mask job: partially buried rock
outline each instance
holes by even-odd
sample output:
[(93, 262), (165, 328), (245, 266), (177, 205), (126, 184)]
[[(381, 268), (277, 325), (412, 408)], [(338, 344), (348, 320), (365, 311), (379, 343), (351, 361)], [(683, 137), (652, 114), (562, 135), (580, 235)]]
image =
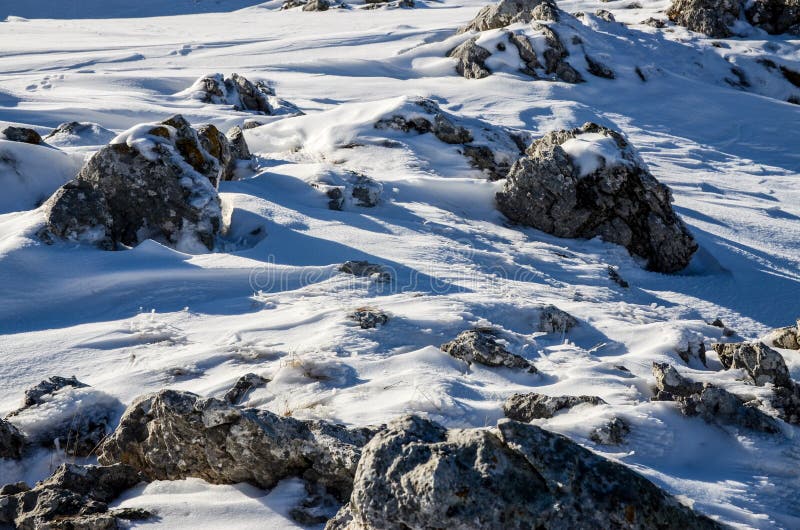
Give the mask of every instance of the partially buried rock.
[(578, 325), (578, 321), (575, 317), (553, 305), (549, 305), (541, 308), (538, 327), (539, 332), (552, 333), (557, 333), (561, 334), (569, 332), (573, 328)]
[(779, 353), (760, 342), (744, 342), (742, 343), (716, 343), (712, 346), (718, 356), (720, 361), (726, 369), (744, 369), (751, 381), (758, 387), (768, 383), (781, 387), (789, 387), (792, 383), (788, 369), (783, 358)]
[(606, 402), (599, 397), (582, 395), (578, 396), (550, 396), (534, 393), (515, 394), (508, 398), (503, 405), (503, 409), (505, 416), (513, 420), (524, 422), (529, 422), (535, 419), (544, 419), (551, 418), (557, 413), (583, 404), (596, 405), (604, 404)]
[(766, 342), (778, 348), (800, 350), (800, 322), (795, 326), (790, 326), (777, 329), (771, 332), (766, 339)]
[(737, 22), (744, 19), (751, 24), (762, 29), (771, 34), (791, 33), (800, 34), (800, 3), (796, 0), (754, 0), (750, 1), (740, 0), (674, 0), (666, 13), (670, 20), (691, 30), (716, 38), (732, 37)]
[(20, 142), (38, 145), (42, 143), (42, 138), (35, 130), (23, 127), (9, 126), (0, 131), (0, 133), (9, 141)]
[(252, 159), (252, 155), (246, 142), (242, 128), (234, 126), (225, 134), (231, 146), (231, 152), (234, 159), (248, 161)]
[(61, 124), (45, 137), (48, 144), (59, 146), (94, 146), (108, 144), (117, 134), (95, 123), (73, 121)]
[(693, 237), (671, 208), (671, 191), (653, 177), (636, 151), (619, 132), (588, 122), (580, 128), (553, 132), (534, 142), (510, 170), (504, 188), (496, 197), (497, 206), (510, 220), (562, 237), (579, 238), (600, 237), (607, 241), (625, 246), (633, 254), (646, 259), (648, 269), (661, 272), (676, 272), (686, 267), (697, 247)]
[(111, 250), (126, 246), (134, 246), (146, 239), (151, 238), (184, 251), (213, 250), (216, 235), (222, 226), (221, 204), (215, 186), (222, 174), (221, 161), (210, 154), (203, 146), (196, 132), (183, 117), (178, 115), (159, 123), (139, 125), (124, 133), (92, 156), (74, 179), (57, 191), (45, 205), (46, 225), (45, 238), (56, 237), (73, 241), (93, 243), (102, 248)]
[(366, 261), (347, 261), (339, 267), (339, 271), (358, 277), (366, 277), (378, 282), (387, 282), (391, 281), (391, 275), (382, 265), (370, 263)]
[(230, 404), (235, 405), (240, 404), (250, 391), (256, 388), (265, 386), (271, 380), (253, 373), (249, 373), (240, 377), (229, 391), (224, 395), (223, 399)]
[(377, 326), (386, 324), (389, 320), (388, 315), (382, 311), (378, 309), (370, 307), (362, 307), (357, 309), (350, 315), (351, 319), (357, 322), (362, 329), (369, 329), (376, 328)]
[(302, 113), (297, 107), (288, 102), (277, 97), (274, 90), (268, 83), (261, 81), (254, 82), (236, 73), (227, 76), (217, 73), (199, 78), (185, 93), (195, 99), (208, 103), (233, 106), (234, 110), (243, 111), (249, 111), (267, 115), (294, 115)]
[(228, 137), (211, 124), (197, 126), (197, 134), (202, 146), (204, 150), (218, 161), (220, 168), (219, 176), (210, 178), (213, 185), (217, 187), (220, 181), (229, 181), (235, 179), (236, 161), (233, 155), (233, 149)]
[(590, 434), (590, 439), (594, 442), (601, 445), (620, 445), (625, 442), (625, 438), (630, 432), (630, 428), (627, 422), (620, 418), (614, 417), (611, 420), (596, 428)]
[(610, 461), (578, 445), (567, 438), (532, 425), (506, 420), (500, 422), (496, 429), (448, 429), (415, 415), (395, 420), (368, 443), (357, 468), (351, 501), (326, 525), (326, 530), (366, 530), (502, 528), (512, 530), (536, 528), (630, 528), (634, 529), (667, 528), (717, 529), (721, 527), (711, 520), (694, 512), (624, 465)]
[(0, 459), (4, 458), (17, 459), (21, 457), (22, 451), (25, 444), (25, 437), (12, 423), (0, 418)]
[(309, 0), (302, 8), (303, 11), (327, 11), (330, 7), (330, 3), (326, 0)]
[(501, 28), (516, 23), (529, 23), (534, 20), (545, 21), (557, 21), (559, 17), (556, 3), (551, 0), (500, 0), (498, 3), (482, 8), (473, 20), (465, 26), (459, 29), (459, 32), (473, 31), (483, 31)]
[(173, 390), (164, 390), (138, 398), (128, 407), (117, 428), (102, 444), (98, 458), (100, 463), (107, 464), (119, 462), (132, 466), (151, 480), (178, 480), (195, 476), (216, 484), (230, 484), (246, 482), (268, 490), (285, 478), (297, 476), (319, 484), (343, 501), (349, 496), (356, 467), (363, 447), (375, 431), (368, 429), (350, 429), (322, 421), (303, 421), (262, 410), (237, 408), (224, 401)]
[[(83, 466), (72, 464), (62, 464), (49, 478), (39, 483), (33, 488), (0, 497), (0, 523), (13, 524), (16, 528), (24, 530), (57, 529), (113, 530), (119, 528), (116, 512), (108, 510), (108, 503), (116, 499), (121, 493), (142, 481), (143, 477), (131, 467), (120, 464), (105, 466)], [(136, 514), (139, 518), (147, 518), (150, 514), (144, 512)]]
[(528, 360), (516, 354), (508, 352), (504, 346), (498, 342), (494, 331), (485, 329), (474, 329), (462, 332), (453, 340), (442, 345), (441, 350), (455, 358), (460, 359), (469, 364), (475, 363), (491, 367), (505, 367), (526, 370), (530, 373), (538, 373), (536, 367)]

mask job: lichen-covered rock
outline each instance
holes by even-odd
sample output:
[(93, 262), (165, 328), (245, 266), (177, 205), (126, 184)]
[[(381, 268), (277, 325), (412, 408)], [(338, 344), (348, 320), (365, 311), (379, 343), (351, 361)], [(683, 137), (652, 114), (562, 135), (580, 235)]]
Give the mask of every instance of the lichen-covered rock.
[(366, 261), (348, 261), (339, 266), (339, 271), (358, 277), (362, 277), (369, 278), (378, 282), (387, 282), (391, 281), (391, 275), (382, 265), (370, 263)]
[(460, 359), (469, 364), (475, 363), (491, 367), (505, 367), (517, 369), (524, 369), (531, 373), (538, 373), (536, 367), (528, 360), (516, 354), (508, 352), (505, 347), (496, 340), (496, 335), (492, 330), (480, 329), (474, 329), (461, 332), (455, 339), (442, 345), (441, 350), (455, 358)]
[(504, 189), (496, 197), (497, 206), (510, 220), (562, 237), (579, 238), (601, 237), (605, 240), (625, 246), (632, 254), (647, 259), (647, 269), (662, 272), (676, 272), (686, 267), (697, 247), (693, 237), (672, 209), (670, 190), (653, 177), (636, 151), (620, 133), (592, 123), (588, 123), (579, 128), (552, 132), (534, 142), (510, 170)]
[(124, 491), (141, 482), (143, 478), (131, 467), (119, 464), (108, 466), (83, 466), (72, 464), (62, 464), (49, 478), (37, 484), (34, 488), (0, 497), (0, 525), (13, 523), (16, 528), (23, 530), (102, 530), (119, 528), (115, 514), (108, 511), (108, 503), (114, 500)]
[(544, 419), (551, 418), (558, 412), (569, 409), (582, 404), (598, 405), (606, 403), (600, 397), (583, 395), (577, 396), (551, 396), (535, 393), (526, 394), (514, 394), (504, 402), (503, 409), (505, 416), (516, 421), (529, 422), (535, 419)]
[(0, 418), (0, 458), (6, 458), (15, 459), (20, 458), (25, 442), (25, 437), (12, 423)]
[(654, 363), (652, 368), (656, 381), (656, 391), (653, 399), (657, 401), (677, 401), (679, 411), (686, 416), (698, 416), (707, 422), (729, 424), (768, 433), (778, 433), (780, 429), (774, 419), (760, 410), (757, 402), (747, 402), (724, 389), (707, 384), (692, 381), (680, 375), (674, 367), (665, 363)]
[(778, 348), (789, 349), (800, 349), (800, 322), (798, 325), (781, 328), (772, 331), (765, 340), (767, 344)]
[(116, 398), (82, 383), (73, 377), (65, 378), (56, 376), (42, 382), (26, 391), (24, 405), (7, 416), (7, 420), (23, 433), (28, 443), (58, 449), (66, 454), (78, 456), (89, 456), (107, 433), (123, 409), (123, 405)]
[(389, 320), (389, 316), (381, 310), (370, 307), (360, 307), (350, 314), (350, 318), (358, 323), (362, 329), (370, 329), (375, 328), (380, 325), (385, 325)]
[(667, 12), (667, 16), (675, 23), (712, 37), (723, 38), (732, 36), (735, 23), (742, 18), (751, 24), (773, 34), (789, 33), (800, 34), (800, 0), (754, 0), (750, 1), (738, 0), (674, 0)]
[(743, 369), (755, 385), (761, 386), (768, 383), (781, 387), (791, 387), (792, 383), (788, 369), (782, 356), (776, 351), (759, 342), (752, 343), (745, 342), (741, 343), (716, 343), (712, 346), (718, 356), (720, 361), (726, 369)]
[(547, 305), (541, 309), (538, 326), (538, 331), (548, 333), (557, 333), (561, 334), (566, 333), (579, 324), (578, 320), (575, 317), (553, 305)]
[(447, 430), (432, 422), (415, 416), (409, 416), (395, 421), (374, 437), (364, 449), (357, 471), (351, 500), (327, 526), (326, 530), (376, 530), (501, 528), (511, 530), (538, 528), (560, 529), (577, 528), (620, 528), (635, 529), (668, 528), (717, 529), (719, 525), (679, 503), (643, 477), (624, 466), (595, 454), (564, 437), (527, 424), (505, 420), (495, 429)]
[(236, 159), (234, 158), (231, 144), (226, 135), (217, 129), (213, 124), (200, 125), (196, 130), (198, 138), (204, 150), (218, 161), (220, 169), (220, 174), (208, 177), (216, 189), (220, 181), (229, 181), (234, 179), (236, 167)]
[(267, 411), (234, 407), (222, 400), (205, 398), (186, 392), (164, 390), (138, 398), (126, 411), (117, 428), (102, 444), (98, 459), (103, 464), (124, 463), (140, 471), (149, 479), (170, 480), (197, 477), (212, 483), (231, 483), (247, 482), (263, 488), (271, 488), (284, 478), (299, 476), (322, 485), (343, 501), (349, 496), (355, 469), (361, 454), (361, 448), (375, 432), (369, 429), (348, 429), (338, 425), (317, 421), (305, 421), (279, 416)]
[(249, 373), (240, 377), (231, 389), (227, 391), (223, 398), (228, 403), (234, 405), (238, 405), (250, 391), (256, 388), (265, 386), (271, 380), (253, 373)]
[(0, 131), (0, 133), (9, 141), (20, 142), (38, 145), (42, 143), (42, 139), (39, 133), (32, 129), (21, 127), (9, 126)]
[(483, 31), (502, 28), (515, 23), (529, 23), (536, 20), (543, 21), (557, 21), (559, 17), (558, 9), (554, 0), (501, 0), (496, 4), (487, 6), (481, 9), (474, 19), (467, 25), (459, 29), (459, 32), (474, 31)]
[(253, 82), (235, 72), (227, 77), (222, 74), (217, 73), (202, 77), (196, 81), (185, 93), (192, 98), (207, 103), (232, 106), (236, 111), (248, 111), (266, 115), (294, 115), (302, 113), (297, 107), (290, 103), (277, 97), (274, 90), (268, 83), (261, 81)]
[(184, 118), (178, 115), (160, 123), (139, 125), (124, 133), (92, 156), (83, 167), (77, 177), (58, 190), (45, 204), (46, 224), (45, 239), (54, 237), (93, 243), (104, 249), (117, 249), (120, 245), (133, 246), (150, 237), (181, 250), (191, 251), (214, 248), (214, 239), (222, 224), (220, 200), (214, 185), (222, 173), (219, 160), (206, 151), (196, 133)]
[(72, 147), (83, 146), (91, 146), (104, 145), (111, 141), (117, 134), (95, 123), (81, 122), (72, 121), (61, 124), (45, 137), (46, 143), (57, 146), (68, 146)]

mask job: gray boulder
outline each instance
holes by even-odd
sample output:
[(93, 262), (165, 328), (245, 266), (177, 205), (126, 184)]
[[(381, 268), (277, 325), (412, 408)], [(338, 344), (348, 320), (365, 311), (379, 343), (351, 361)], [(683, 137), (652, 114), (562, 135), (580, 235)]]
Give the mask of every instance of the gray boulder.
[(505, 420), (494, 429), (448, 429), (416, 416), (408, 416), (393, 422), (367, 444), (357, 470), (350, 502), (326, 525), (326, 530), (405, 530), (442, 529), (465, 530), (477, 528), (516, 529), (545, 528), (556, 530), (576, 528), (621, 528), (632, 529), (675, 528), (712, 529), (720, 526), (679, 503), (646, 479), (626, 467), (595, 454), (564, 437), (527, 424)]
[[(0, 524), (13, 524), (15, 528), (23, 530), (78, 530), (115, 530), (119, 528), (117, 516), (130, 517), (131, 513), (120, 513), (108, 510), (108, 504), (126, 490), (141, 482), (143, 478), (131, 467), (119, 464), (110, 466), (83, 466), (72, 464), (62, 464), (49, 478), (39, 483), (32, 489), (20, 488), (14, 493), (0, 496)], [(151, 515), (145, 512), (136, 513), (137, 518), (145, 518)]]
[(266, 115), (292, 115), (303, 114), (297, 107), (290, 103), (277, 97), (273, 88), (267, 83), (263, 81), (253, 82), (241, 75), (234, 73), (227, 77), (222, 74), (217, 73), (201, 77), (188, 90), (188, 95), (205, 103), (231, 106), (238, 111), (246, 111)]
[(496, 4), (490, 5), (482, 8), (473, 20), (465, 26), (459, 29), (459, 32), (474, 31), (483, 31), (502, 28), (515, 23), (529, 23), (533, 21), (559, 21), (559, 12), (554, 0), (501, 0)]
[(95, 123), (81, 122), (77, 122), (73, 121), (60, 124), (50, 133), (44, 138), (48, 144), (59, 146), (94, 146), (108, 144), (117, 134)]
[(242, 128), (234, 126), (225, 134), (231, 146), (231, 154), (235, 160), (243, 160), (248, 161), (252, 160), (252, 155), (246, 142)]
[(4, 458), (17, 459), (21, 457), (22, 451), (25, 444), (25, 437), (12, 423), (0, 418), (0, 459)]
[(630, 427), (626, 421), (618, 417), (614, 417), (609, 421), (592, 430), (589, 436), (590, 440), (600, 445), (617, 446), (623, 444), (627, 436), (630, 432)]
[(476, 44), (478, 38), (472, 38), (464, 42), (447, 53), (447, 56), (456, 60), (456, 70), (459, 74), (468, 79), (481, 79), (487, 77), (492, 74), (485, 62), (492, 54), (490, 51)]
[(232, 405), (238, 405), (247, 395), (253, 389), (265, 386), (271, 380), (253, 373), (247, 373), (239, 378), (231, 389), (227, 391), (223, 398), (228, 403)]
[(42, 235), (46, 240), (53, 237), (92, 243), (109, 250), (125, 246), (134, 246), (150, 237), (180, 249), (192, 250), (202, 247), (213, 249), (215, 236), (222, 226), (221, 205), (215, 186), (223, 172), (219, 161), (205, 149), (196, 132), (183, 117), (177, 115), (161, 123), (140, 125), (117, 138), (119, 143), (109, 144), (93, 155), (75, 178), (57, 191), (45, 204), (46, 230)]
[(42, 143), (42, 139), (38, 132), (32, 129), (21, 127), (9, 126), (0, 131), (0, 133), (9, 141), (20, 142), (38, 145)]
[(767, 344), (780, 348), (787, 349), (800, 349), (800, 322), (798, 325), (781, 328), (775, 330), (770, 333), (766, 339)]
[(370, 329), (378, 327), (380, 325), (385, 325), (389, 320), (389, 316), (381, 310), (370, 307), (360, 307), (350, 314), (350, 318), (358, 323), (362, 329)]
[(39, 405), (43, 403), (43, 398), (52, 394), (63, 388), (69, 387), (76, 388), (84, 388), (90, 386), (79, 381), (75, 376), (70, 377), (52, 376), (36, 385), (25, 390), (24, 395), (23, 406), (17, 412), (33, 406)]
[(776, 351), (759, 342), (745, 342), (741, 343), (716, 343), (712, 345), (725, 369), (744, 369), (753, 384), (760, 386), (769, 383), (779, 387), (789, 387), (793, 385), (788, 369), (782, 356)]
[(582, 395), (578, 396), (551, 396), (535, 393), (526, 394), (514, 394), (504, 402), (503, 409), (505, 416), (513, 420), (523, 422), (529, 422), (535, 419), (544, 419), (551, 418), (558, 412), (583, 404), (600, 405), (606, 402), (599, 397)]
[(793, 33), (800, 34), (800, 1), (796, 0), (674, 0), (666, 13), (670, 20), (691, 30), (716, 38), (732, 37), (734, 24), (739, 20), (743, 19), (771, 34)]
[(353, 477), (363, 447), (375, 432), (369, 429), (348, 429), (338, 425), (317, 421), (303, 421), (261, 410), (236, 408), (225, 401), (172, 390), (164, 390), (138, 398), (128, 407), (114, 433), (107, 437), (100, 449), (98, 460), (101, 464), (124, 463), (142, 472), (150, 480), (177, 480), (189, 477), (197, 477), (216, 484), (247, 482), (262, 488), (271, 488), (284, 478), (298, 476), (321, 485), (343, 501), (350, 495)]
[(461, 332), (455, 339), (442, 345), (441, 350), (453, 357), (464, 361), (469, 365), (475, 363), (491, 367), (505, 367), (517, 369), (524, 369), (531, 373), (538, 373), (536, 367), (528, 360), (518, 355), (508, 352), (504, 346), (496, 341), (496, 335), (493, 330), (481, 329), (474, 329)]
[(566, 333), (579, 324), (578, 320), (575, 317), (553, 305), (547, 305), (541, 309), (538, 326), (538, 331), (548, 333), (556, 333), (561, 334)]
[(199, 125), (196, 130), (198, 138), (202, 147), (206, 152), (217, 160), (220, 168), (219, 174), (210, 176), (209, 179), (215, 187), (218, 187), (219, 181), (229, 181), (235, 179), (236, 159), (233, 155), (233, 149), (228, 137), (211, 124)]
[(646, 259), (648, 269), (661, 272), (676, 272), (686, 267), (697, 247), (693, 237), (672, 209), (670, 190), (654, 178), (636, 151), (620, 133), (592, 123), (588, 123), (579, 128), (549, 133), (532, 144), (510, 170), (504, 188), (496, 197), (497, 207), (511, 220), (560, 237), (583, 238), (601, 237), (606, 241), (623, 245), (633, 254)]
[(356, 205), (364, 207), (372, 207), (377, 206), (380, 202), (383, 189), (383, 185), (379, 182), (365, 175), (356, 174), (349, 185), (351, 195)]
[(302, 8), (303, 11), (327, 11), (330, 7), (330, 3), (326, 0), (309, 0)]

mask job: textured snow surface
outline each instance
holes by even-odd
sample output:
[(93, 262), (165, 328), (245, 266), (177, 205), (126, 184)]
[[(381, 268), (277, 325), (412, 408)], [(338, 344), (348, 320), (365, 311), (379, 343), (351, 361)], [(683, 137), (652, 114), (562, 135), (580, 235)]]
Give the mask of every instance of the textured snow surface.
[[(517, 392), (599, 395), (608, 404), (574, 409), (538, 423), (631, 467), (711, 516), (739, 528), (800, 528), (800, 428), (788, 426), (777, 437), (725, 428), (681, 416), (670, 402), (650, 402), (651, 362), (671, 362), (683, 375), (745, 395), (765, 396), (770, 390), (744, 384), (738, 371), (725, 372), (712, 351), (707, 366), (683, 364), (677, 352), (691, 341), (721, 341), (723, 330), (706, 324), (718, 317), (739, 334), (730, 340), (758, 339), (774, 327), (789, 325), (800, 315), (800, 107), (785, 101), (799, 90), (758, 63), (763, 57), (800, 71), (800, 40), (753, 31), (748, 37), (712, 41), (672, 25), (660, 30), (639, 23), (649, 17), (664, 18), (667, 0), (641, 0), (637, 3), (570, 0), (558, 3), (566, 12), (585, 12), (562, 29), (573, 66), (583, 68), (583, 53), (570, 37), (579, 33), (591, 57), (616, 70), (614, 81), (590, 76), (579, 86), (531, 78), (519, 73), (516, 48), (492, 57), (495, 73), (482, 80), (463, 79), (445, 53), (472, 36), (455, 34), (485, 3), (479, 0), (420, 2), (417, 9), (278, 11), (281, 1), (34, 0), (0, 3), (0, 123), (32, 127), (44, 136), (63, 121), (91, 122), (116, 133), (181, 112), (193, 125), (212, 123), (223, 131), (254, 118), (265, 125), (244, 131), (258, 169), (247, 179), (219, 184), (227, 227), (213, 253), (191, 254), (148, 241), (129, 251), (109, 252), (71, 243), (41, 244), (35, 235), (44, 219), (36, 205), (72, 175), (98, 146), (61, 144), (49, 147), (0, 142), (0, 414), (18, 408), (25, 388), (51, 375), (73, 376), (126, 404), (142, 393), (167, 387), (220, 397), (248, 371), (273, 380), (248, 394), (245, 405), (302, 418), (320, 418), (355, 425), (376, 424), (415, 411), (452, 427), (495, 425), (506, 397)], [(676, 209), (701, 245), (688, 270), (669, 276), (645, 271), (623, 248), (598, 241), (567, 240), (508, 224), (492, 203), (503, 182), (490, 182), (462, 155), (463, 146), (443, 144), (431, 134), (374, 128), (374, 122), (393, 114), (416, 112), (408, 102), (414, 96), (429, 97), (458, 119), (507, 127), (536, 136), (592, 121), (624, 132), (655, 176), (673, 189)], [(302, 497), (300, 482), (288, 480), (270, 493), (242, 485), (220, 486), (189, 480), (152, 484), (132, 491), (119, 503), (156, 510), (162, 519), (140, 525), (170, 528), (295, 528), (287, 513)], [(272, 81), (279, 96), (298, 106), (306, 116), (259, 116), (185, 96), (198, 77), (216, 72)], [(440, 352), (438, 346), (475, 325), (493, 327), (510, 350), (536, 363), (539, 375), (467, 365)], [(371, 209), (348, 204), (344, 211), (329, 211), (323, 183), (346, 181), (355, 171), (383, 185), (381, 202)], [(64, 457), (43, 450), (19, 462), (0, 461), (0, 482), (41, 479)], [(539, 308), (551, 303), (580, 319), (580, 325), (565, 335), (538, 333)], [(595, 445), (588, 433), (614, 416), (625, 418), (632, 432), (620, 448)], [(377, 283), (337, 272), (347, 259), (384, 264), (394, 281)], [(383, 327), (364, 331), (347, 315), (362, 306), (378, 307), (391, 317)], [(611, 154), (601, 142), (574, 145), (584, 171)], [(739, 65), (752, 83), (746, 91), (725, 81)], [(794, 379), (800, 379), (800, 353), (782, 352)], [(609, 265), (632, 285), (623, 290), (608, 278)], [(590, 13), (609, 8), (620, 23), (607, 23)], [(474, 144), (491, 141), (492, 129), (480, 132)], [(499, 36), (489, 31), (482, 38), (495, 47)]]
[(586, 176), (603, 167), (616, 165), (625, 161), (621, 152), (614, 139), (599, 133), (586, 133), (570, 139), (561, 144), (561, 148), (572, 158), (573, 163), (577, 166), (580, 178)]

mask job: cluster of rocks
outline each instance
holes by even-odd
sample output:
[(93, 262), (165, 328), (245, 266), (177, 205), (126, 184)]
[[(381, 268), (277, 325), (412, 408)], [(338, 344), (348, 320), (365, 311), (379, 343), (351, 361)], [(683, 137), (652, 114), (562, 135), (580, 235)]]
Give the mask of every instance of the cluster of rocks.
[(267, 83), (263, 81), (252, 82), (245, 77), (235, 73), (228, 76), (218, 73), (202, 76), (188, 89), (189, 96), (206, 103), (232, 106), (234, 110), (256, 113), (266, 115), (294, 115), (303, 114), (296, 106), (277, 97), (274, 89)]
[(725, 38), (735, 35), (734, 25), (741, 20), (745, 20), (752, 25), (772, 34), (790, 33), (800, 35), (800, 2), (795, 0), (674, 0), (667, 11), (668, 18), (675, 23), (714, 38)]
[(685, 268), (698, 247), (689, 231), (671, 208), (671, 191), (655, 179), (630, 143), (618, 132), (593, 123), (586, 123), (582, 127), (549, 133), (529, 146), (525, 155), (511, 167), (503, 190), (496, 195), (497, 208), (511, 220), (560, 237), (579, 238), (593, 238), (599, 236), (606, 241), (622, 245), (632, 254), (645, 259), (649, 270), (670, 273)]
[(475, 120), (468, 122), (444, 111), (431, 99), (416, 97), (408, 99), (408, 104), (392, 114), (381, 119), (374, 124), (376, 129), (391, 129), (422, 134), (430, 133), (443, 143), (454, 145), (460, 145), (462, 154), (469, 160), (472, 167), (484, 171), (492, 181), (505, 177), (511, 165), (522, 153), (525, 139), (521, 136), (499, 127), (494, 127)]
[(453, 357), (464, 361), (469, 365), (475, 363), (491, 367), (505, 367), (525, 370), (530, 373), (537, 373), (538, 371), (532, 362), (516, 354), (509, 352), (497, 339), (496, 332), (491, 329), (478, 328), (461, 332), (455, 339), (442, 345), (441, 350)]
[(329, 175), (315, 187), (324, 189), (328, 202), (329, 209), (339, 211), (344, 210), (346, 205), (353, 204), (360, 207), (375, 207), (380, 203), (383, 191), (383, 185), (379, 182), (366, 175), (355, 172), (348, 172), (342, 177)]
[(92, 156), (74, 179), (58, 189), (45, 205), (46, 228), (41, 234), (46, 240), (54, 237), (91, 243), (108, 250), (134, 246), (149, 237), (182, 249), (193, 250), (199, 245), (213, 250), (215, 237), (222, 227), (221, 203), (216, 188), (220, 180), (232, 180), (240, 162), (249, 163), (250, 154), (240, 128), (234, 127), (226, 136), (211, 124), (194, 129), (180, 114), (158, 123), (139, 125), (121, 135)]
[(350, 314), (350, 318), (359, 324), (362, 329), (372, 329), (386, 324), (389, 320), (389, 316), (381, 310), (371, 307), (362, 307), (357, 309)]

